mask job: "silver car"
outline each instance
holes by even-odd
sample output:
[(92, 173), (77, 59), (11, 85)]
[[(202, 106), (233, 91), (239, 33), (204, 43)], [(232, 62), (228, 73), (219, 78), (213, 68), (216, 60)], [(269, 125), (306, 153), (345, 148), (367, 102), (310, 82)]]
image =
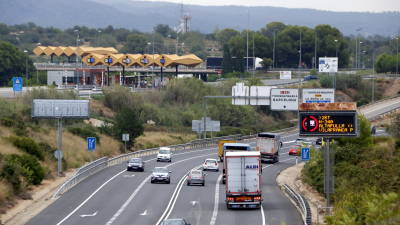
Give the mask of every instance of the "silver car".
[(191, 225), (188, 223), (183, 219), (179, 218), (180, 219), (176, 218), (178, 219), (167, 219), (162, 222), (161, 225)]
[(188, 186), (197, 184), (198, 185), (204, 186), (205, 184), (205, 178), (206, 174), (201, 170), (196, 169), (192, 169), (189, 173), (187, 179), (187, 184)]
[(168, 171), (166, 167), (155, 167), (152, 173), (151, 178), (151, 183), (162, 182), (169, 184), (170, 182), (170, 175), (171, 171)]

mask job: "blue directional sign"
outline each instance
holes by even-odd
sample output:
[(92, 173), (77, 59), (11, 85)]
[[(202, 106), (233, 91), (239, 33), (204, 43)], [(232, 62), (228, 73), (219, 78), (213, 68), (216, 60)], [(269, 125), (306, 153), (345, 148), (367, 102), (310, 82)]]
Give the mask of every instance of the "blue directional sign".
[(301, 151), (301, 160), (305, 161), (309, 161), (310, 159), (310, 148), (302, 148)]
[(22, 91), (23, 84), (23, 80), (22, 77), (14, 77), (12, 78), (13, 84), (13, 91), (16, 92)]
[(96, 148), (96, 137), (88, 137), (87, 140), (87, 148), (89, 152), (93, 152)]

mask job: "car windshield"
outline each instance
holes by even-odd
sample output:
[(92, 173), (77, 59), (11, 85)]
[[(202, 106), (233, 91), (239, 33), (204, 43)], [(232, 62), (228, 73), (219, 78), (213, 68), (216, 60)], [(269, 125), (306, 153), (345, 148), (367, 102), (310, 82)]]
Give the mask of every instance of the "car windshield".
[(212, 163), (216, 163), (216, 160), (206, 160), (206, 162), (207, 164)]
[(192, 171), (191, 172), (191, 176), (196, 177), (202, 176), (202, 172), (198, 170), (194, 170)]
[(161, 167), (157, 167), (155, 168), (154, 168), (153, 172), (160, 173), (164, 173), (168, 172), (167, 169), (168, 168)]
[(162, 154), (170, 154), (170, 150), (160, 150), (159, 153)]
[(135, 159), (132, 159), (128, 162), (133, 163), (141, 163), (142, 161), (142, 160), (138, 158), (133, 158)]
[(186, 224), (183, 220), (179, 219), (168, 219), (170, 220), (166, 220), (161, 224), (164, 225), (184, 225)]

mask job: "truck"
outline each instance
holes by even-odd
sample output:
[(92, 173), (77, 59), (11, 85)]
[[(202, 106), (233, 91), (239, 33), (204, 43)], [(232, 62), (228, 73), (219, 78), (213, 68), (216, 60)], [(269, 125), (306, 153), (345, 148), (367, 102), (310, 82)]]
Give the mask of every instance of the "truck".
[(227, 152), (244, 151), (251, 151), (251, 147), (249, 144), (237, 143), (224, 143), (223, 146), (223, 160), (221, 161), (225, 162), (223, 164), (223, 172), (222, 183), (225, 184), (226, 176), (226, 169), (225, 156)]
[(279, 152), (282, 145), (281, 139), (280, 138), (280, 134), (263, 132), (264, 133), (258, 133), (256, 143), (256, 150), (260, 152), (261, 154), (261, 160), (262, 162), (271, 161), (274, 163), (279, 162)]
[(223, 162), (224, 151), (223, 147), (225, 143), (234, 143), (238, 142), (235, 140), (225, 140), (227, 139), (218, 141), (218, 157), (220, 162)]
[(260, 152), (254, 151), (238, 151), (236, 152), (227, 152), (225, 156), (226, 170), (226, 203), (228, 209), (241, 208), (260, 208), (262, 201), (261, 174), (262, 172)]

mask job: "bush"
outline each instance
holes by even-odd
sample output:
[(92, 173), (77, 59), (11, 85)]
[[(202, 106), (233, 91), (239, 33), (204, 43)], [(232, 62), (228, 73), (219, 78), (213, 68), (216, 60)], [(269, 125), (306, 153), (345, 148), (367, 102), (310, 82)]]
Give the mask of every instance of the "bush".
[(44, 158), (44, 152), (34, 140), (28, 137), (24, 137), (12, 136), (8, 138), (10, 139), (9, 140), (13, 145), (27, 153), (36, 157), (40, 160), (43, 160)]
[[(9, 165), (6, 169), (6, 176), (16, 176), (21, 175), (26, 178), (27, 183), (30, 184), (36, 185), (40, 184), (43, 179), (45, 175), (45, 171), (36, 158), (32, 156), (27, 154), (20, 155), (14, 154), (5, 156), (6, 165)], [(22, 180), (9, 177), (8, 180), (16, 184)]]
[(100, 143), (100, 137), (96, 132), (96, 128), (93, 127), (89, 125), (83, 124), (77, 124), (67, 128), (69, 129), (66, 129), (73, 134), (81, 137), (86, 140), (87, 137), (95, 137), (96, 139), (96, 143)]
[(144, 130), (143, 121), (141, 117), (141, 111), (128, 108), (126, 108), (120, 111), (117, 115), (116, 114), (114, 129), (114, 136), (115, 136), (117, 140), (121, 140), (122, 134), (127, 133), (128, 133), (130, 138), (128, 142), (127, 143), (128, 148), (129, 148), (133, 145), (135, 140), (138, 136), (142, 135)]

